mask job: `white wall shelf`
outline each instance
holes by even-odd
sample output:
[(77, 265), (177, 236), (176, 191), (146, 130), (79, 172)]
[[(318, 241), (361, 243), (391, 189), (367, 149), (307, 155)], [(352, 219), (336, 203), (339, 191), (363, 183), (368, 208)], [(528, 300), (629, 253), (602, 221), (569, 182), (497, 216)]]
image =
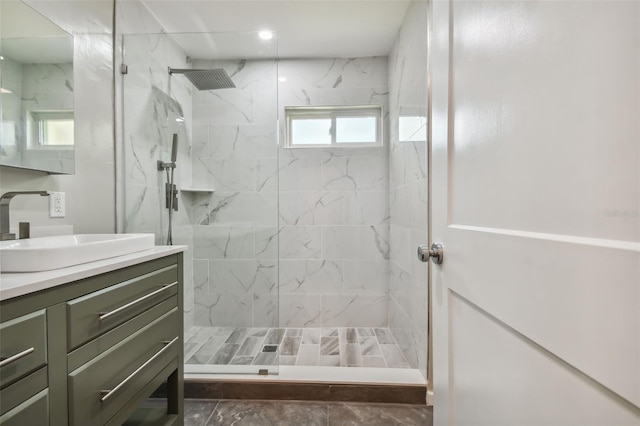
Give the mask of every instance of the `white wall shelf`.
[(186, 187), (184, 188), (180, 188), (179, 190), (183, 192), (190, 193), (213, 193), (216, 191), (212, 188), (196, 188)]

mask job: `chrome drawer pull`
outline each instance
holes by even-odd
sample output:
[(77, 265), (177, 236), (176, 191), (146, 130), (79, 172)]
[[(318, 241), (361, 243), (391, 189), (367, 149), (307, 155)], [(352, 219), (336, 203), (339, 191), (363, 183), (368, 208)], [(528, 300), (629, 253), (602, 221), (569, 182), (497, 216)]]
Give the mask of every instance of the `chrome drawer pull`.
[(165, 352), (169, 347), (179, 339), (179, 335), (166, 344), (165, 346), (128, 376), (121, 382), (111, 390), (102, 390), (101, 392), (102, 396), (100, 400), (102, 402), (106, 401), (110, 397), (115, 393), (129, 381), (137, 374), (142, 370)]
[(25, 350), (9, 357), (4, 358), (4, 356), (0, 361), (0, 368), (1, 368), (14, 362), (34, 352), (36, 348), (32, 347), (30, 348)]
[(164, 286), (159, 289), (152, 292), (141, 297), (118, 308), (106, 313), (103, 312), (99, 313), (99, 321), (105, 320), (112, 316), (117, 314), (149, 298), (150, 298), (163, 291), (177, 285), (178, 283), (177, 281), (176, 282)]

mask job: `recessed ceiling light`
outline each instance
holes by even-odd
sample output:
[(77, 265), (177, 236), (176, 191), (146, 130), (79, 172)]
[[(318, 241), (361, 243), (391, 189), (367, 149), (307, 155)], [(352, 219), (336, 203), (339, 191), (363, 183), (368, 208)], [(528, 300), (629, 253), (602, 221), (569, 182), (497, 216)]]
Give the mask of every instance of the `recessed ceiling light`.
[(0, 60), (4, 60), (5, 59), (4, 56), (0, 55)]
[(286, 82), (287, 80), (287, 78), (285, 77), (279, 77), (278, 80), (280, 82)]
[(262, 40), (271, 40), (273, 37), (273, 33), (274, 32), (265, 30), (259, 32), (258, 35)]

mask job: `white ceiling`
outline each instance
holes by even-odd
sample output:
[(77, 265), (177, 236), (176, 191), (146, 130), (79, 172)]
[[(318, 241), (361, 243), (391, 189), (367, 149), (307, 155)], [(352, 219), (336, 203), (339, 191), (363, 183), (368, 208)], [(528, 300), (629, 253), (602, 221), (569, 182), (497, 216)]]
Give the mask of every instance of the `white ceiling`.
[[(209, 0), (205, 1), (181, 0), (142, 0), (168, 33), (251, 32), (269, 30), (277, 32), (277, 43), (272, 42), (269, 49), (260, 48), (258, 39), (252, 35), (254, 42), (249, 42), (246, 34), (237, 38), (227, 35), (224, 43), (217, 43), (217, 52), (209, 57), (205, 57), (206, 46), (193, 41), (186, 43), (186, 37), (176, 39), (192, 58), (255, 57), (263, 57), (277, 46), (277, 58), (314, 58), (384, 56), (389, 53), (396, 38), (410, 0), (284, 0), (280, 1), (268, 0), (253, 1), (237, 0)], [(213, 42), (209, 36), (209, 47)], [(262, 53), (256, 54), (256, 49)]]

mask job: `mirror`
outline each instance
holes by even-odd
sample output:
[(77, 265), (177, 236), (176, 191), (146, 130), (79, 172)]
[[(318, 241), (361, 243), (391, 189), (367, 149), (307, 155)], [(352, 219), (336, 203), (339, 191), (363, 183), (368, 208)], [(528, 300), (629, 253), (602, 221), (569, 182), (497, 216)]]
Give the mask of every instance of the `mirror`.
[(20, 1), (1, 1), (0, 78), (1, 120), (0, 136), (0, 165), (45, 171), (54, 174), (73, 174), (75, 169), (74, 142), (73, 37)]

